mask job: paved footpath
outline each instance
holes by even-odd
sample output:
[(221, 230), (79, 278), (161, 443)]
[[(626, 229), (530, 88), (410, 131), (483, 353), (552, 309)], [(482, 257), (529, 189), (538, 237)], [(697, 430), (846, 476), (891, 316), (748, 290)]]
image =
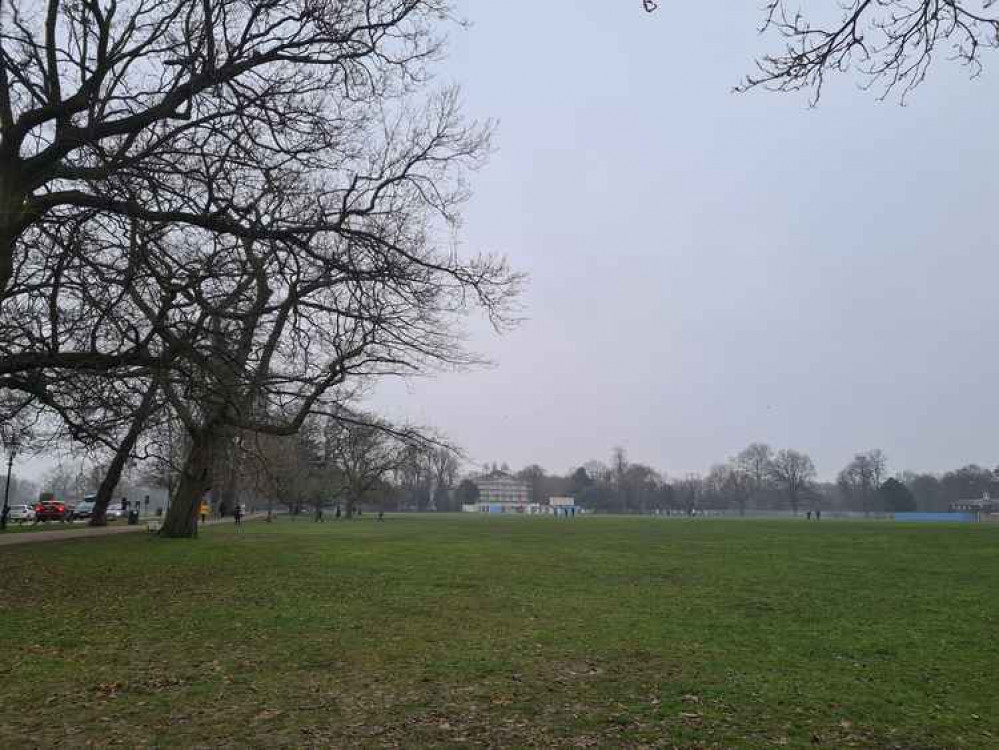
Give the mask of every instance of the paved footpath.
[[(83, 527), (78, 529), (12, 533), (0, 534), (0, 547), (21, 544), (40, 542), (58, 541), (105, 536), (118, 534), (142, 532), (147, 532), (147, 523), (153, 520), (147, 519), (134, 526)], [(232, 518), (208, 520), (204, 526), (228, 523), (233, 524)], [(243, 517), (245, 521), (249, 517)]]

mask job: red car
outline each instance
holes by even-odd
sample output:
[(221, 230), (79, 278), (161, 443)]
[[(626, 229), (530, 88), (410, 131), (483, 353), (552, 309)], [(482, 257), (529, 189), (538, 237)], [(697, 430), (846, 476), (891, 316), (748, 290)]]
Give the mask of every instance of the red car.
[(57, 501), (44, 501), (37, 503), (34, 507), (36, 521), (46, 521), (55, 520), (65, 522), (71, 520), (73, 511), (73, 506)]

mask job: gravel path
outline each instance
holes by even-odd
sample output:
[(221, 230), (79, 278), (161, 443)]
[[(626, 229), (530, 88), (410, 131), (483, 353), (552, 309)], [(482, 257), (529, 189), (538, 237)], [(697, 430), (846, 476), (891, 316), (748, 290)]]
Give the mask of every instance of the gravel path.
[[(138, 525), (132, 526), (84, 527), (76, 529), (0, 534), (0, 547), (28, 543), (57, 541), (104, 536), (125, 533), (147, 532), (146, 524), (153, 519), (142, 519)], [(209, 520), (204, 525), (214, 525), (222, 523), (234, 523), (231, 518)], [(259, 517), (259, 513), (244, 517), (244, 522), (250, 518)]]

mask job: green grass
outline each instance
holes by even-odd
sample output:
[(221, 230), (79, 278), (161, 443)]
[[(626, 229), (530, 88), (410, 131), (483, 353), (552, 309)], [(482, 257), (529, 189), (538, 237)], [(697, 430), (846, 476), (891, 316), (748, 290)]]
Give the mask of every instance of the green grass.
[(197, 541), (165, 541), (138, 535), (0, 548), (0, 748), (157, 747), (741, 747), (999, 748), (999, 606), (999, 526), (900, 526), (881, 523), (586, 518), (573, 520), (426, 516), (318, 524), (300, 520), (207, 529)]

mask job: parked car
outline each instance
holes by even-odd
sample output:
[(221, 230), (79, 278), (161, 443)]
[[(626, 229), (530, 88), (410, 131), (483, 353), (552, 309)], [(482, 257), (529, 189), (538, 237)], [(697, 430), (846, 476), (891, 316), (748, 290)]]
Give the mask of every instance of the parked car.
[(116, 520), (124, 517), (126, 514), (123, 504), (120, 502), (111, 502), (106, 509), (106, 516), (107, 520)]
[(96, 496), (91, 495), (86, 497), (74, 508), (72, 517), (75, 519), (88, 519), (92, 517)]
[(36, 516), (35, 512), (32, 506), (28, 505), (13, 505), (9, 507), (8, 520), (21, 523), (34, 521)]
[(72, 520), (73, 506), (56, 500), (38, 502), (34, 507), (36, 521), (47, 521), (54, 520), (65, 522)]

